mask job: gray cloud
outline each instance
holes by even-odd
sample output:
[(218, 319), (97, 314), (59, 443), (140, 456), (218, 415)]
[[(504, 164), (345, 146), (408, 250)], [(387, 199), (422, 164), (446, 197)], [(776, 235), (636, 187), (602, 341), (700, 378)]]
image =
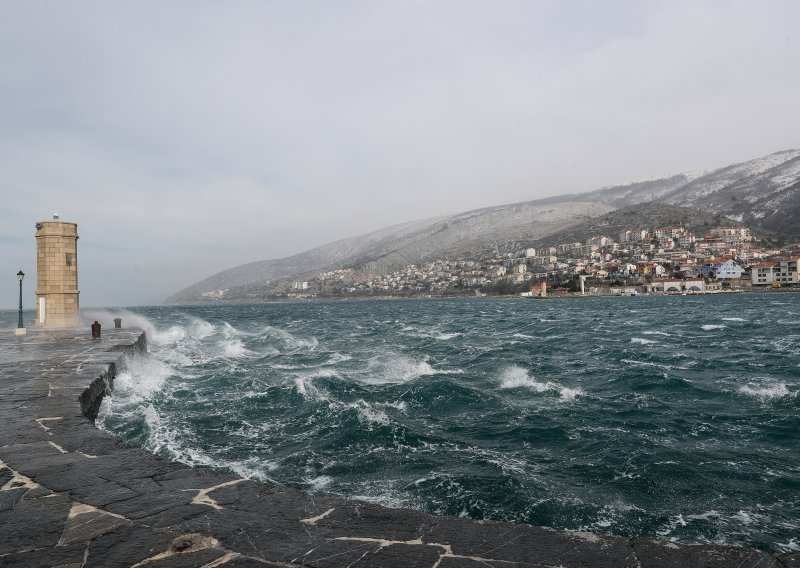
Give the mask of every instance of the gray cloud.
[(794, 70), (800, 57), (800, 6), (795, 2), (475, 2), (456, 0), (445, 2), (119, 2), (113, 3), (8, 1), (0, 5), (0, 274), (9, 274), (0, 306), (14, 307), (17, 269), (34, 275), (33, 224), (56, 211), (79, 224), (82, 305), (121, 305), (154, 302), (196, 280), (240, 263), (291, 254), (321, 243), (395, 223), (478, 207), (594, 188), (631, 179), (715, 167), (798, 145), (800, 78)]

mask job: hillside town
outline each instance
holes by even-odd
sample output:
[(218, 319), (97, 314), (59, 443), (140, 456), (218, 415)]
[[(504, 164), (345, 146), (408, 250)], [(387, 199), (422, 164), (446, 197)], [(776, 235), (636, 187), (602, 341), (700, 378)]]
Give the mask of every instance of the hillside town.
[(696, 235), (682, 226), (621, 231), (614, 235), (596, 235), (583, 242), (558, 243), (552, 246), (504, 252), (489, 258), (435, 260), (417, 265), (412, 264), (390, 274), (376, 275), (348, 268), (324, 272), (311, 280), (291, 282), (286, 291), (276, 296), (294, 299), (351, 296), (436, 296), (497, 294), (540, 295), (543, 287), (555, 294), (629, 295), (643, 293), (696, 293), (753, 289), (774, 289), (798, 286), (798, 264), (800, 248), (770, 248), (755, 239), (748, 227), (722, 226), (714, 228), (703, 235)]

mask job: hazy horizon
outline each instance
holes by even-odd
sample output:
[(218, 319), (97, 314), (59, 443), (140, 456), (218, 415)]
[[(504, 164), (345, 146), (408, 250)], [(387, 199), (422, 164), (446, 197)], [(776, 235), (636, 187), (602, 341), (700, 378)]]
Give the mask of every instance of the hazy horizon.
[(292, 255), (325, 243), (410, 221), (508, 203), (589, 191), (614, 184), (724, 166), (798, 146), (800, 79), (793, 71), (800, 54), (795, 22), (800, 21), (800, 4), (791, 1), (745, 2), (477, 2), (313, 2), (33, 3), (11, 0), (0, 5), (0, 177), (4, 197), (0, 215), (0, 272), (6, 274), (0, 309), (17, 306), (17, 270), (26, 271), (25, 304), (32, 307), (35, 284), (34, 224), (58, 212), (64, 220), (78, 223), (81, 302), (84, 306), (128, 306), (157, 303), (190, 284), (238, 264)]

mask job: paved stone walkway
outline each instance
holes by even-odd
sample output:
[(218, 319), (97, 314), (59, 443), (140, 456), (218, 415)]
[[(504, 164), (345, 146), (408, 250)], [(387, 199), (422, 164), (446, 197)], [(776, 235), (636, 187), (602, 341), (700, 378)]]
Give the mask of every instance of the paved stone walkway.
[(307, 493), (170, 462), (140, 449), (130, 448), (92, 425), (101, 401), (128, 356), (145, 349), (143, 332), (131, 330), (104, 331), (102, 340), (94, 343), (86, 333), (30, 331), (28, 336), (0, 336), (0, 566), (81, 568), (86, 567), (262, 567), (269, 566), (447, 568), (635, 567), (800, 568), (800, 554), (775, 556), (756, 550), (707, 546), (685, 546), (586, 533), (565, 532), (530, 526), (433, 517), (417, 511), (383, 508), (376, 505)]

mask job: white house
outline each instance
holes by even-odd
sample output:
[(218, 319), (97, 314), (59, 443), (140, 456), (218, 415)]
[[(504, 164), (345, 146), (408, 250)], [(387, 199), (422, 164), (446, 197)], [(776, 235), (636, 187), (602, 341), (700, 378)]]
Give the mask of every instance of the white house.
[(741, 278), (743, 271), (742, 267), (732, 259), (729, 259), (724, 262), (718, 264), (716, 268), (716, 279), (736, 279)]
[(794, 259), (783, 260), (779, 261), (778, 269), (778, 273), (776, 274), (775, 281), (783, 285), (796, 284), (800, 281), (798, 278), (798, 258), (792, 258)]
[(762, 262), (751, 267), (751, 282), (753, 286), (768, 285), (772, 285), (776, 280), (776, 275), (780, 272), (780, 268), (776, 262)]

